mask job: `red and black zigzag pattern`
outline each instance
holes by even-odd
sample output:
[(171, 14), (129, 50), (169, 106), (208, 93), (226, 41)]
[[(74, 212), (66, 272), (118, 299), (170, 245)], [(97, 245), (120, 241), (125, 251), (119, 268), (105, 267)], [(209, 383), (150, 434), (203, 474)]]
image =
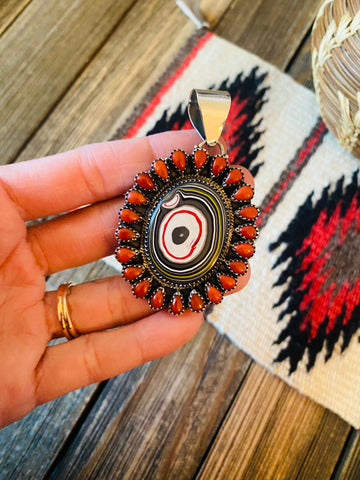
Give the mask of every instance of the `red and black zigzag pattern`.
[(341, 350), (345, 350), (354, 334), (358, 331), (360, 324), (360, 198), (358, 179), (358, 173), (355, 173), (350, 184), (345, 187), (343, 178), (339, 180), (334, 191), (330, 192), (330, 187), (325, 188), (320, 199), (314, 205), (312, 193), (300, 208), (285, 232), (281, 234), (278, 240), (270, 246), (270, 250), (286, 246), (273, 268), (285, 262), (286, 267), (275, 285), (287, 285), (276, 306), (283, 306), (279, 321), (288, 315), (290, 319), (276, 341), (277, 345), (287, 339), (287, 346), (282, 349), (275, 361), (279, 362), (289, 358), (290, 364), (290, 374), (296, 370), (300, 361), (305, 361), (304, 354), (308, 351), (307, 370), (312, 368), (320, 351), (326, 346), (326, 361), (332, 356), (336, 344), (342, 339)]
[[(229, 162), (233, 164), (239, 164), (249, 169), (254, 177), (262, 164), (256, 162), (257, 155), (262, 148), (256, 145), (262, 135), (261, 126), (262, 119), (255, 118), (260, 111), (265, 101), (265, 94), (267, 89), (264, 85), (264, 80), (267, 74), (258, 74), (258, 68), (255, 68), (247, 75), (240, 73), (232, 83), (228, 80), (223, 81), (220, 85), (213, 87), (219, 90), (226, 90), (230, 92), (232, 99), (231, 107), (225, 127), (223, 132), (223, 136), (226, 141), (229, 152)], [(155, 125), (147, 134), (153, 134), (168, 130), (192, 129), (192, 126), (187, 114), (186, 105), (180, 103), (174, 113), (170, 115), (168, 111), (165, 111), (160, 119)]]

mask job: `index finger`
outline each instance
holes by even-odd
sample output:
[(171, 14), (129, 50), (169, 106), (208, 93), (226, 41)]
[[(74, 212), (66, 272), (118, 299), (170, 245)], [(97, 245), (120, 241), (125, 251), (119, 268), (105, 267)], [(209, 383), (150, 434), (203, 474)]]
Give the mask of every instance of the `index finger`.
[(141, 138), (137, 138), (87, 145), (71, 151), (35, 160), (0, 167), (0, 177), (3, 181), (11, 198), (19, 207), (22, 217), (26, 221), (51, 215), (71, 210), (81, 206), (94, 203), (118, 196), (130, 188), (137, 173), (148, 169), (153, 159), (168, 156), (173, 149), (180, 148), (190, 153), (195, 145), (200, 142), (200, 138), (194, 130), (186, 131), (172, 131)]

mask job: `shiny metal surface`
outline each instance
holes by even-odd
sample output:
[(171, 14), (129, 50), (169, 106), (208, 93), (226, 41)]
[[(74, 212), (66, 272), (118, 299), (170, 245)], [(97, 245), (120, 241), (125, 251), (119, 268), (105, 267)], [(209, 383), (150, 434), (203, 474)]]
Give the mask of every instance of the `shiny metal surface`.
[(188, 114), (193, 126), (207, 145), (212, 146), (216, 145), (220, 137), (227, 117), (230, 109), (231, 99), (229, 92), (225, 91), (207, 90), (193, 89), (190, 95), (188, 106)]

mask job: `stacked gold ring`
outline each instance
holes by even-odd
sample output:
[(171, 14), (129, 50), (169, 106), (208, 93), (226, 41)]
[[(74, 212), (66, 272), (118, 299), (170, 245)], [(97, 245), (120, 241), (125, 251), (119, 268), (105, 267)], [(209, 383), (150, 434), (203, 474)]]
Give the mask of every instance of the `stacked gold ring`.
[(59, 286), (57, 290), (57, 310), (59, 321), (61, 325), (62, 331), (65, 337), (69, 340), (76, 338), (80, 335), (76, 330), (71, 320), (70, 315), (69, 306), (67, 300), (68, 295), (70, 295), (73, 284), (71, 282), (67, 283), (64, 283)]

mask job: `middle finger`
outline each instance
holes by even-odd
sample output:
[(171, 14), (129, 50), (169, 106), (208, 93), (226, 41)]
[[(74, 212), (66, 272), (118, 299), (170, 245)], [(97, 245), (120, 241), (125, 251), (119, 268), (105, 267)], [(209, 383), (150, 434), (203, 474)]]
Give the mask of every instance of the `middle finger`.
[(118, 213), (124, 202), (124, 198), (116, 198), (86, 207), (28, 228), (27, 239), (44, 275), (49, 275), (68, 268), (72, 268), (92, 262), (111, 254), (115, 251), (116, 244), (115, 231), (118, 221)]

